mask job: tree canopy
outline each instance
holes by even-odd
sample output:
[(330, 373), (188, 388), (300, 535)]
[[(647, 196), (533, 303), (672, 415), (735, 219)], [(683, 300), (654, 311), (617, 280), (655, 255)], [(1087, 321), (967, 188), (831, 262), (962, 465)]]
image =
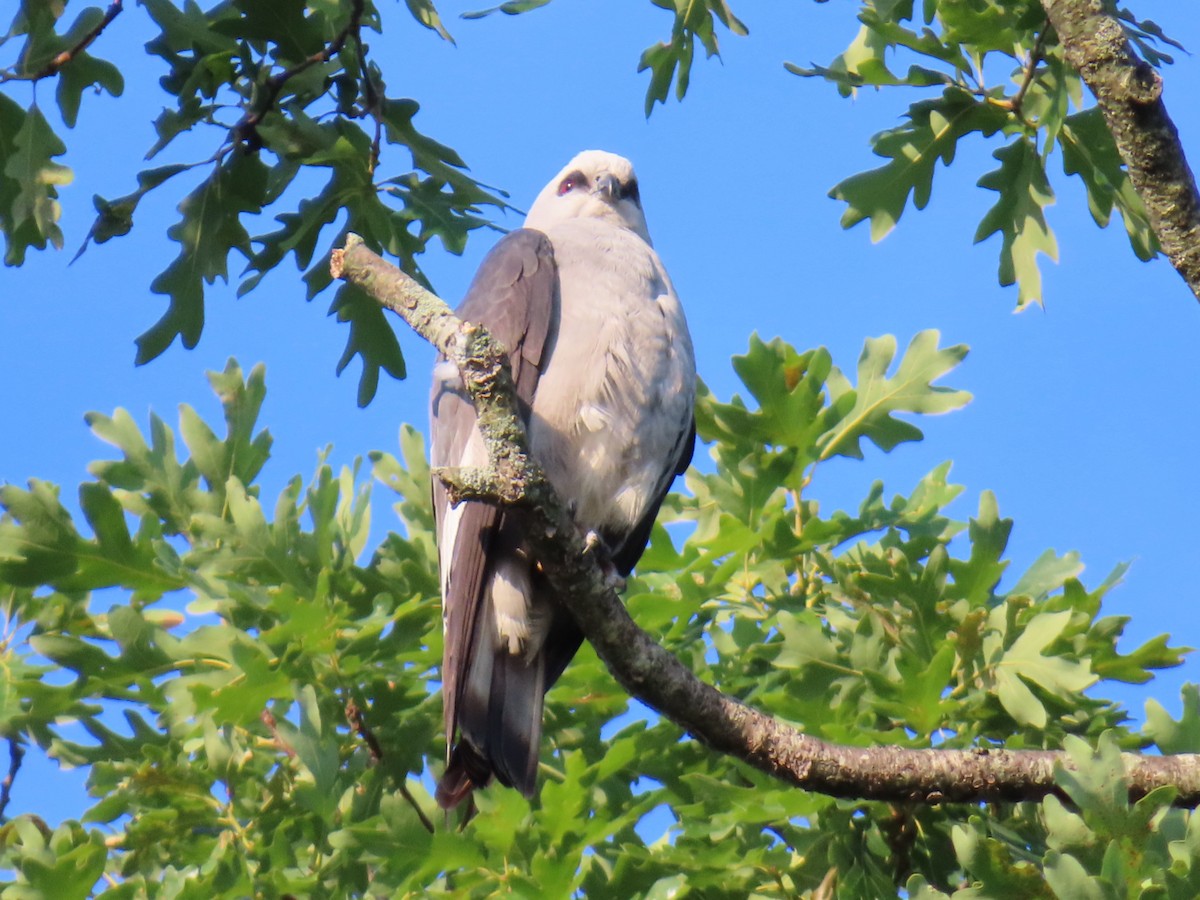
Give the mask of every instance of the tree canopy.
[[(51, 822), (24, 812), (0, 824), (0, 861), (11, 897), (466, 896), (888, 896), (1196, 896), (1200, 891), (1200, 828), (1173, 786), (1139, 792), (1121, 752), (1200, 753), (1200, 691), (1188, 686), (1179, 720), (1153, 700), (1139, 725), (1108, 692), (1180, 663), (1184, 649), (1164, 634), (1130, 648), (1118, 642), (1129, 621), (1101, 610), (1125, 568), (1085, 581), (1078, 554), (1047, 551), (1016, 578), (1004, 577), (1011, 524), (986, 490), (965, 520), (946, 509), (963, 491), (944, 462), (898, 494), (878, 480), (854, 507), (830, 512), (816, 500), (836, 458), (860, 467), (924, 439), (926, 417), (959, 409), (971, 395), (953, 385), (967, 349), (927, 329), (908, 340), (867, 338), (856, 362), (755, 335), (733, 362), (736, 387), (725, 396), (702, 389), (697, 429), (711, 456), (670, 499), (624, 599), (634, 620), (703, 682), (816, 738), (849, 747), (1064, 751), (1050, 796), (1000, 803), (888, 802), (802, 791), (692, 739), (668, 718), (642, 716), (588, 647), (549, 695), (541, 796), (532, 803), (502, 788), (482, 792), (470, 822), (442, 822), (428, 793), (443, 752), (437, 674), (441, 638), (427, 466), (421, 435), (405, 426), (398, 455), (375, 451), (359, 466), (319, 465), (270, 496), (260, 484), (273, 440), (260, 423), (266, 389), (262, 366), (209, 373), (223, 424), (182, 405), (176, 422), (118, 411), (88, 416), (90, 430), (113, 449), (92, 464), (75, 502), (47, 481), (0, 485), (0, 589), (6, 616), (0, 725), (12, 756), (0, 808), (7, 808), (25, 746), (88, 772), (88, 807), (78, 820)], [(147, 198), (178, 190), (173, 259), (150, 263), (146, 282), (167, 309), (137, 340), (138, 363), (201, 340), (212, 285), (240, 254), (239, 296), (290, 259), (304, 272), (296, 296), (328, 293), (348, 336), (338, 369), (360, 360), (359, 403), (375, 396), (381, 371), (404, 376), (402, 347), (376, 298), (330, 274), (330, 255), (352, 232), (427, 285), (420, 261), (435, 237), (451, 254), (510, 207), (508, 195), (475, 179), (458, 153), (418, 127), (416, 102), (388, 91), (388, 66), (368, 46), (397, 10), (362, 1), (109, 4), (67, 16), (65, 3), (24, 0), (10, 25), (0, 83), (0, 222), (9, 266), (65, 241), (58, 202), (71, 173), (58, 161), (90, 89), (121, 95), (124, 67), (105, 60), (105, 37), (121, 16), (148, 16), (167, 101), (154, 123), (158, 139), (130, 194), (101, 198), (81, 252), (129, 234)], [(885, 87), (911, 101), (904, 122), (874, 137), (880, 167), (838, 176), (843, 226), (867, 220), (875, 240), (929, 201), (935, 176), (976, 136), (1003, 138), (978, 185), (993, 194), (975, 239), (1000, 233), (1000, 282), (1016, 285), (1017, 306), (1042, 301), (1038, 256), (1057, 252), (1044, 212), (1059, 181), (1078, 175), (1096, 224), (1121, 217), (1134, 255), (1149, 259), (1162, 247), (1193, 290), (1186, 201), (1180, 223), (1158, 208), (1156, 189), (1188, 201), (1178, 171), (1145, 185), (1122, 140), (1119, 95), (1092, 106), (1067, 38), (1068, 2), (864, 2), (854, 42), (829, 63), (787, 66), (847, 93)], [(708, 56), (748, 30), (722, 0), (654, 4), (672, 14), (669, 37), (642, 52), (646, 109), (688, 92), (697, 44)], [(1115, 12), (1142, 79), (1178, 46), (1153, 23)], [(391, 496), (399, 531), (374, 538), (370, 491)], [(451, 36), (432, 2), (409, 0), (406, 10), (437, 39)], [(528, 13), (547, 1), (523, 0), (469, 15)]]

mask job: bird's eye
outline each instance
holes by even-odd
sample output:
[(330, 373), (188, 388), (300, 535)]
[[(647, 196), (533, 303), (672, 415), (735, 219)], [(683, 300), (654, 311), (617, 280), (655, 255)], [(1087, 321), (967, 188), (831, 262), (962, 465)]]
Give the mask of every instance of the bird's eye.
[(631, 199), (635, 205), (640, 206), (640, 195), (638, 183), (636, 179), (632, 179), (627, 184), (623, 185), (620, 191), (620, 199)]
[(558, 196), (563, 196), (578, 187), (587, 187), (587, 178), (582, 172), (576, 171), (569, 174), (560, 182), (557, 192)]

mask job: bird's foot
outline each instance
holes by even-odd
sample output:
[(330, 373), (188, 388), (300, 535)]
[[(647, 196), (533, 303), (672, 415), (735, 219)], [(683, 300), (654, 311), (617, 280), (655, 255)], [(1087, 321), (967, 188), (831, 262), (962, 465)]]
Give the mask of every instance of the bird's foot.
[(625, 578), (618, 573), (611, 559), (607, 545), (599, 534), (594, 530), (589, 530), (583, 537), (585, 554), (594, 555), (602, 571), (606, 585), (618, 593), (622, 592), (626, 588), (627, 582)]
[(603, 540), (597, 531), (593, 530), (589, 530), (583, 535), (584, 549), (585, 554), (592, 554), (603, 548), (604, 544)]

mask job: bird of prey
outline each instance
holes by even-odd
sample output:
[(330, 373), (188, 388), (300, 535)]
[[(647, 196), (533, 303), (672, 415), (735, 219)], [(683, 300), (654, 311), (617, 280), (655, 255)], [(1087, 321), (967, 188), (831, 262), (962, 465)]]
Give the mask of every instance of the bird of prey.
[[(665, 270), (650, 241), (632, 163), (617, 154), (587, 150), (577, 156), (539, 193), (522, 228), (506, 235), (486, 257), (456, 314), (484, 326), (509, 350), (515, 386), (533, 452), (582, 532), (600, 543), (618, 574), (627, 575), (643, 552), (657, 512), (672, 480), (686, 469), (694, 450), (695, 362), (684, 313)], [(453, 506), (435, 479), (434, 493), (444, 625), (443, 694), (449, 757), (436, 797), (447, 810), (494, 777), (530, 797), (535, 793), (545, 691), (557, 680), (583, 640), (571, 616), (558, 604), (537, 560), (525, 549), (520, 512), (474, 501)], [(487, 463), (473, 408), (454, 365), (443, 358), (435, 366), (431, 402), (431, 457), (434, 466), (478, 466)]]

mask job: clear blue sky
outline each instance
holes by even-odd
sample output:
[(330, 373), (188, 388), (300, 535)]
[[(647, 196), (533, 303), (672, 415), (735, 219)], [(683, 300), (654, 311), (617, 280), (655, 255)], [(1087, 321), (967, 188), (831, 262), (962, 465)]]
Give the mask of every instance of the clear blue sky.
[[(782, 62), (828, 62), (855, 34), (848, 3), (733, 4), (751, 29), (749, 39), (722, 35), (723, 60), (697, 61), (688, 99), (642, 114), (646, 77), (635, 72), (641, 48), (669, 34), (670, 16), (646, 3), (564, 0), (525, 16), (461, 22), (454, 15), (476, 4), (441, 3), (456, 48), (410, 22), (400, 4), (383, 4), (387, 36), (370, 40), (393, 94), (420, 100), (419, 128), (460, 151), (480, 181), (506, 189), (522, 209), (567, 159), (585, 147), (619, 151), (637, 164), (651, 232), (687, 309), (705, 382), (723, 399), (737, 388), (728, 358), (745, 349), (750, 332), (782, 337), (802, 348), (826, 344), (842, 367), (852, 370), (864, 337), (892, 332), (903, 344), (919, 329), (939, 328), (947, 343), (968, 343), (973, 352), (947, 383), (976, 395), (965, 411), (922, 422), (926, 442), (827, 466), (812, 490), (826, 509), (856, 505), (872, 480), (883, 478), (889, 492), (908, 491), (934, 464), (953, 458), (952, 479), (968, 488), (951, 512), (965, 520), (984, 488), (996, 491), (1002, 514), (1015, 519), (1008, 584), (1047, 548), (1080, 551), (1092, 586), (1123, 560), (1134, 563), (1124, 583), (1110, 595), (1106, 613), (1132, 616), (1124, 650), (1166, 630), (1181, 644), (1200, 645), (1200, 622), (1192, 573), (1200, 556), (1200, 478), (1194, 457), (1200, 431), (1200, 307), (1166, 261), (1137, 262), (1118, 223), (1102, 232), (1090, 221), (1081, 185), (1058, 176), (1050, 224), (1057, 232), (1062, 263), (1044, 266), (1046, 308), (1013, 315), (1017, 294), (996, 284), (998, 236), (973, 247), (974, 229), (995, 195), (974, 187), (1000, 142), (969, 141), (951, 169), (939, 169), (929, 210), (908, 210), (893, 235), (872, 246), (865, 226), (843, 233), (828, 189), (841, 178), (879, 163), (869, 152), (869, 134), (896, 124), (909, 99), (889, 91), (844, 101), (828, 86), (786, 74)], [(400, 329), (411, 372), (407, 382), (386, 381), (368, 410), (355, 408), (356, 371), (333, 377), (346, 332), (327, 316), (328, 295), (308, 304), (290, 262), (241, 301), (223, 284), (209, 290), (206, 332), (194, 352), (175, 347), (145, 368), (133, 367), (133, 339), (166, 308), (147, 286), (176, 252), (164, 233), (175, 221), (174, 200), (154, 195), (140, 208), (134, 231), (67, 264), (92, 222), (92, 193), (113, 197), (129, 192), (163, 98), (155, 62), (140, 51), (148, 36), (143, 10), (131, 3), (97, 44), (99, 55), (122, 62), (128, 86), (122, 99), (87, 96), (65, 160), (77, 177), (63, 192), (66, 252), (34, 254), (24, 269), (0, 272), (0, 338), (9, 388), (0, 399), (0, 479), (19, 484), (34, 476), (60, 483), (71, 499), (89, 461), (109, 453), (83, 425), (84, 412), (125, 407), (143, 424), (152, 408), (173, 425), (179, 403), (192, 404), (210, 421), (220, 416), (203, 374), (235, 355), (245, 368), (265, 361), (269, 391), (263, 418), (276, 440), (263, 480), (265, 496), (276, 494), (293, 473), (312, 473), (319, 448), (333, 443), (335, 465), (395, 445), (400, 422), (424, 426), (429, 350)], [(50, 822), (80, 812), (82, 779), (32, 755), (15, 788), (10, 813), (35, 810)], [(1200, 158), (1200, 62), (1182, 53), (1166, 73), (1166, 100), (1196, 165)], [(461, 259), (435, 249), (422, 263), (443, 297), (459, 298), (494, 235), (478, 231)], [(1200, 21), (1188, 3), (1141, 0), (1130, 5), (1200, 52)], [(1151, 695), (1177, 715), (1179, 685), (1200, 678), (1195, 660), (1119, 697), (1138, 716)], [(155, 162), (199, 160), (215, 150), (217, 135), (208, 133)], [(374, 525), (380, 536), (394, 521), (381, 492)], [(395, 149), (382, 162), (388, 173), (404, 171), (408, 160)], [(53, 85), (42, 84), (39, 98), (50, 111)]]

